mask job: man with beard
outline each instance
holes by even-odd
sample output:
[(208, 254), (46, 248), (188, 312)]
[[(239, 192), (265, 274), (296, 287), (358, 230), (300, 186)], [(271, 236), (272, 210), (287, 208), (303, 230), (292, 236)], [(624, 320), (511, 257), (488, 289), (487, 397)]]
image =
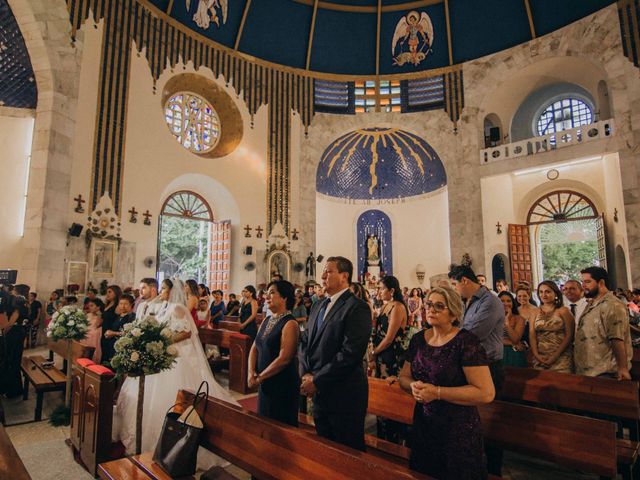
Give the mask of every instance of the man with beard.
[(589, 376), (604, 376), (624, 380), (631, 380), (630, 372), (632, 355), (632, 348), (628, 315), (626, 306), (608, 288), (608, 272), (602, 267), (589, 267), (581, 271), (582, 281), (585, 297), (590, 301), (580, 317), (577, 327), (574, 348), (574, 361), (577, 374)]

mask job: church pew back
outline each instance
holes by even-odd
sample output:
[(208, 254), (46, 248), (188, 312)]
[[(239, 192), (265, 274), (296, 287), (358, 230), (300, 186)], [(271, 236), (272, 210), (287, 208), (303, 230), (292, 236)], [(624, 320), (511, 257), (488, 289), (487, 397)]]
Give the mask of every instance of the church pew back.
[[(600, 475), (614, 477), (617, 470), (616, 437), (616, 425), (610, 422), (499, 401), (495, 401), (490, 404), (478, 406), (486, 441), (501, 446), (506, 449), (548, 460), (564, 466), (575, 468)], [(411, 425), (415, 403), (412, 397), (401, 390), (397, 383), (390, 385), (384, 380), (369, 377), (369, 413)]]
[(229, 388), (240, 393), (245, 394), (251, 391), (247, 384), (248, 370), (248, 358), (250, 349), (252, 345), (252, 341), (250, 337), (243, 334), (222, 329), (209, 329), (203, 328), (199, 330), (199, 337), (203, 346), (209, 344), (218, 346), (229, 350)]
[[(360, 452), (331, 442), (304, 431), (264, 418), (235, 406), (210, 397), (208, 402), (205, 420), (206, 431), (203, 445), (210, 450), (261, 479), (301, 479), (305, 480), (326, 479), (353, 479), (364, 478), (374, 480), (393, 479), (427, 479), (428, 477), (415, 473), (404, 467), (366, 453)], [(177, 402), (187, 406), (193, 400), (193, 392), (181, 390), (178, 395)]]
[(1, 424), (0, 427), (0, 479), (25, 480), (30, 480), (31, 478), (4, 428)]

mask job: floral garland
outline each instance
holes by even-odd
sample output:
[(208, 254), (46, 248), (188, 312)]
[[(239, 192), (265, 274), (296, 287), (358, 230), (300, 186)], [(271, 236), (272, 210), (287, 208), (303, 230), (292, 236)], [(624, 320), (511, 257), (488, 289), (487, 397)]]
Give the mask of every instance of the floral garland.
[(116, 352), (111, 361), (111, 366), (117, 373), (119, 377), (126, 375), (130, 376), (151, 375), (171, 368), (177, 356), (177, 349), (172, 344), (173, 333), (164, 323), (160, 323), (153, 316), (139, 321), (127, 324), (123, 327), (124, 335), (115, 343), (114, 347)]
[(85, 338), (89, 327), (89, 323), (86, 314), (81, 310), (74, 306), (65, 306), (52, 315), (52, 319), (47, 329), (47, 337), (51, 338), (56, 341), (61, 340), (81, 340)]

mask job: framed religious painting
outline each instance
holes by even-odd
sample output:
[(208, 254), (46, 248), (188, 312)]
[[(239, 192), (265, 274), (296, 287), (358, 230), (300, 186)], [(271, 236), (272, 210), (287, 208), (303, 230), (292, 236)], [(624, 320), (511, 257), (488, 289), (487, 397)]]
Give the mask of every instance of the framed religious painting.
[(117, 246), (116, 240), (108, 240), (94, 239), (92, 243), (91, 254), (91, 272), (93, 276), (107, 277), (111, 277), (115, 275), (115, 265)]
[(69, 261), (67, 265), (67, 275), (66, 290), (69, 295), (85, 294), (86, 290), (88, 273), (88, 262)]

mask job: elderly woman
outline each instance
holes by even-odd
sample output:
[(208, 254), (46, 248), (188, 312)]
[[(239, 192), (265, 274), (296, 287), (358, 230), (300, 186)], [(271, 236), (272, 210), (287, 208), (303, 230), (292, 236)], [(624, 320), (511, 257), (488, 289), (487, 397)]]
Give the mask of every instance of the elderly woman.
[(298, 426), (298, 407), (300, 383), (297, 371), (295, 359), (298, 343), (299, 331), (298, 322), (291, 312), (295, 302), (295, 289), (289, 281), (281, 280), (269, 283), (265, 300), (272, 315), (262, 322), (249, 355), (248, 370), (248, 383), (250, 387), (259, 385), (258, 408), (259, 414), (294, 426)]
[(418, 333), (412, 338), (400, 377), (400, 386), (413, 396), (417, 402), (414, 410), (412, 447), (410, 459), (410, 468), (439, 479), (481, 479), (488, 478), (484, 454), (482, 429), (476, 405), (492, 402), (495, 392), (488, 366), (486, 353), (475, 335), (457, 326), (462, 315), (462, 301), (458, 294), (450, 287), (437, 287), (432, 289), (425, 304), (427, 321), (433, 328)]

